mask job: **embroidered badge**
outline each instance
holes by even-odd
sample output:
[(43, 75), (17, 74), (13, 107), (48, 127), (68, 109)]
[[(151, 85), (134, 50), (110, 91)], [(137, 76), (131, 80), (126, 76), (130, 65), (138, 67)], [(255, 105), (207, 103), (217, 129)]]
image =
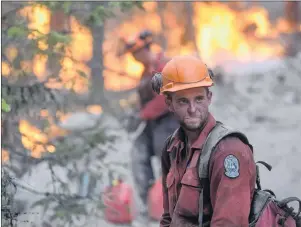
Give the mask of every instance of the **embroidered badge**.
[(233, 155), (228, 155), (225, 159), (224, 161), (225, 175), (230, 178), (237, 178), (239, 175), (239, 160)]

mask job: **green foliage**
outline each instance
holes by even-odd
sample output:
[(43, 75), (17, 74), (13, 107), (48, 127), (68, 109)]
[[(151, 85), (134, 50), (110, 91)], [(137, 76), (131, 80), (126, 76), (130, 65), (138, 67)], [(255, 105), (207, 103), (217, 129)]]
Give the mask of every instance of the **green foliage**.
[(115, 2), (109, 2), (109, 6), (113, 9), (119, 8), (122, 12), (125, 12), (135, 7), (137, 7), (141, 9), (145, 9), (143, 7), (143, 2), (141, 1), (125, 1), (117, 2), (113, 1)]
[(93, 9), (90, 16), (88, 17), (87, 24), (91, 26), (102, 26), (104, 21), (108, 18), (116, 15), (114, 13), (116, 9), (120, 9), (122, 12), (126, 12), (130, 10), (135, 7), (137, 7), (141, 9), (143, 9), (143, 5), (142, 7), (143, 2), (138, 2), (132, 1), (134, 2), (108, 2), (108, 4), (103, 3), (99, 3), (99, 5)]
[(22, 38), (28, 35), (29, 34), (28, 29), (24, 28), (26, 27), (17, 26), (13, 26), (11, 27), (7, 30), (7, 34), (9, 38), (18, 38), (22, 37)]
[(87, 24), (90, 24), (92, 26), (94, 25), (99, 26), (103, 25), (103, 23), (105, 19), (106, 18), (113, 15), (112, 11), (111, 11), (104, 6), (104, 5), (101, 4), (94, 8), (89, 18), (88, 19)]
[(66, 1), (68, 2), (63, 2), (62, 7), (62, 9), (65, 11), (63, 12), (67, 14), (70, 13), (72, 2), (70, 1)]
[(59, 43), (62, 43), (67, 44), (71, 41), (71, 37), (68, 35), (67, 35), (53, 31), (52, 30), (49, 34), (48, 38), (47, 36), (48, 44), (51, 44), (49, 45), (54, 46)]
[(63, 2), (55, 1), (40, 1), (38, 2), (33, 2), (32, 5), (35, 6), (45, 6), (52, 11), (54, 11), (60, 9), (61, 9)]
[(6, 100), (2, 98), (1, 99), (1, 110), (5, 112), (10, 112), (11, 109), (10, 108), (9, 104), (7, 104)]

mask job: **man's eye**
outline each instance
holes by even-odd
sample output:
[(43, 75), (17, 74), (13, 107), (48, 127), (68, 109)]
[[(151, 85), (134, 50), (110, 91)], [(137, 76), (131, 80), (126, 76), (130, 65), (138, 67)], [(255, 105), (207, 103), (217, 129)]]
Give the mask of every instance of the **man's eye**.
[(188, 101), (184, 99), (180, 99), (179, 101), (178, 99), (178, 103), (182, 104), (186, 104), (187, 102)]
[(197, 97), (196, 100), (196, 102), (202, 102), (204, 98), (202, 97)]

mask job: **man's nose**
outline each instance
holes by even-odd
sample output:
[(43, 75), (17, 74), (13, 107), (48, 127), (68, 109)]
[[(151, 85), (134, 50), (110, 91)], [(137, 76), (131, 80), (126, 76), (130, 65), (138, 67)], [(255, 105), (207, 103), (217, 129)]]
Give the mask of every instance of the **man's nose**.
[(196, 112), (196, 108), (195, 103), (191, 102), (190, 102), (188, 110), (189, 113), (195, 113)]

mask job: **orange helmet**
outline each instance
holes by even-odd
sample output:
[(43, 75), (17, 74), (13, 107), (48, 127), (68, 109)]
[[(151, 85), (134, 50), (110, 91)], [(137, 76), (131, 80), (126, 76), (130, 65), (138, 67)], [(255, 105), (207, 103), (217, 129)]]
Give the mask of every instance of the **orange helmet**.
[(212, 79), (213, 75), (212, 71), (208, 69), (206, 65), (199, 58), (192, 56), (176, 56), (166, 64), (162, 71), (161, 76), (160, 87), (160, 91), (153, 86), (154, 90), (158, 90), (161, 94), (165, 92), (173, 92), (186, 89), (198, 87), (209, 87), (214, 84)]
[(118, 55), (121, 55), (127, 52), (131, 52), (132, 53), (137, 51), (149, 45), (153, 42), (153, 36), (151, 31), (147, 30), (143, 30), (143, 31), (131, 37), (123, 38), (121, 38), (121, 40), (123, 47), (118, 47), (119, 51)]

